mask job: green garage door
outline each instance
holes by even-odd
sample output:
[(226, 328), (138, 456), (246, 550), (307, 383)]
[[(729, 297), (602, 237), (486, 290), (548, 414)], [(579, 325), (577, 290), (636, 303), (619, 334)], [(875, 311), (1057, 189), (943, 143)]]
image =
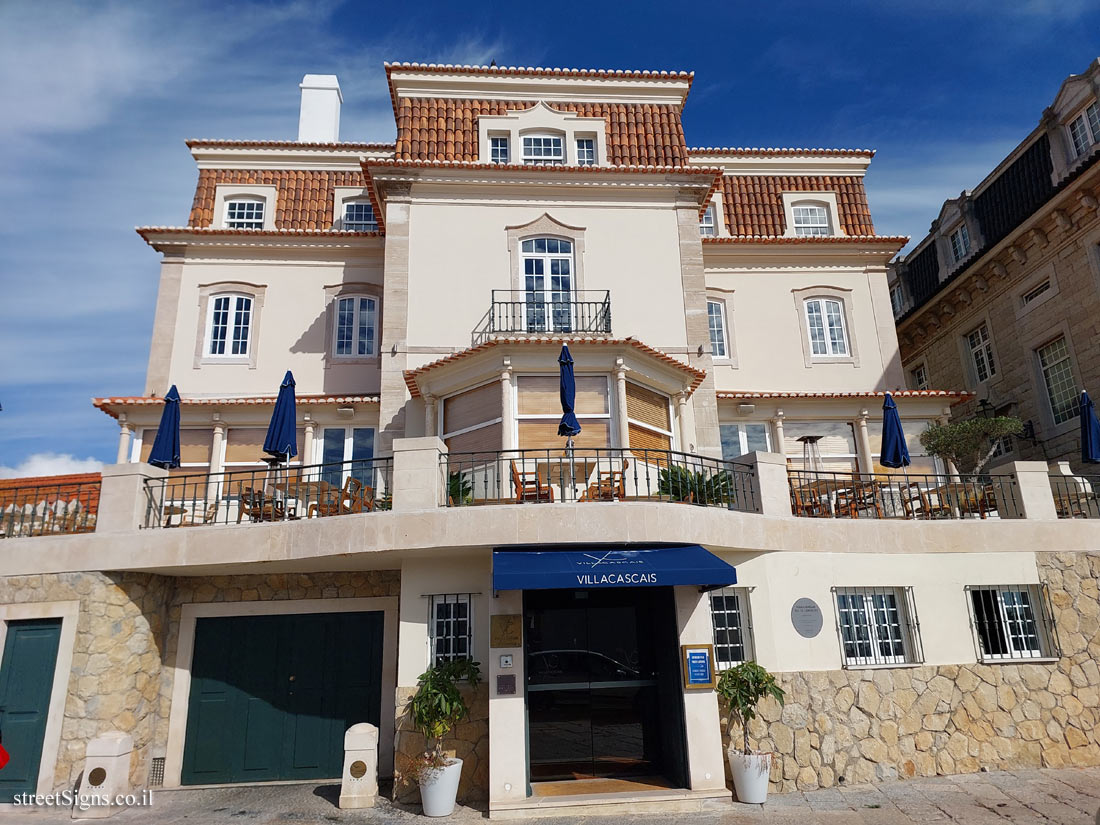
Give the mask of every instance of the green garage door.
[(197, 619), (182, 779), (182, 784), (199, 784), (335, 778), (342, 772), (344, 732), (358, 721), (379, 725), (380, 715), (383, 613), (363, 612), (208, 618)]

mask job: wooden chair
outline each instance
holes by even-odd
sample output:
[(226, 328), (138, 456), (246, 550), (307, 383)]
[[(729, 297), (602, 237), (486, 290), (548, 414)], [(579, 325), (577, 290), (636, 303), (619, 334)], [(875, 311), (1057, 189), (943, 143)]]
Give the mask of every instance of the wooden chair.
[(541, 480), (536, 469), (532, 472), (520, 472), (513, 459), (510, 463), (512, 480), (515, 491), (515, 503), (554, 501), (553, 489), (549, 484)]
[(342, 489), (334, 487), (322, 492), (317, 501), (310, 504), (307, 513), (307, 517), (310, 518), (317, 516), (323, 517), (337, 515), (341, 514), (341, 508), (344, 494)]
[(852, 488), (838, 491), (836, 499), (836, 515), (846, 514), (849, 518), (859, 518), (859, 512), (873, 509), (878, 519), (884, 518), (881, 497), (881, 490), (878, 484), (874, 482), (858, 482)]
[(306, 515), (311, 518), (315, 516), (329, 516), (365, 512), (371, 512), (374, 508), (374, 491), (372, 487), (365, 486), (359, 479), (349, 476), (345, 481), (343, 488), (331, 488), (323, 492), (317, 501), (311, 504)]
[(201, 520), (196, 520), (193, 514), (188, 516), (179, 526), (184, 527), (208, 525), (216, 522), (220, 502), (216, 500), (208, 506), (202, 516)]
[[(282, 501), (267, 497), (263, 491), (249, 487), (245, 487), (243, 482), (238, 482), (238, 499), (239, 503), (237, 521), (239, 525), (246, 514), (252, 522), (275, 521), (284, 520), (287, 516), (285, 505)], [(295, 518), (294, 512), (291, 511), (290, 517)]]
[(949, 503), (941, 499), (938, 494), (934, 500), (918, 482), (910, 482), (909, 484), (899, 485), (903, 507), (906, 519), (948, 517), (952, 517), (952, 509)]
[(597, 468), (595, 482), (589, 485), (578, 501), (609, 501), (625, 499), (625, 475), (629, 467), (629, 459), (624, 459), (621, 470), (612, 469), (605, 471)]
[(792, 508), (794, 516), (813, 517), (820, 517), (828, 515), (826, 510), (819, 497), (812, 494), (807, 494), (797, 488), (792, 488)]

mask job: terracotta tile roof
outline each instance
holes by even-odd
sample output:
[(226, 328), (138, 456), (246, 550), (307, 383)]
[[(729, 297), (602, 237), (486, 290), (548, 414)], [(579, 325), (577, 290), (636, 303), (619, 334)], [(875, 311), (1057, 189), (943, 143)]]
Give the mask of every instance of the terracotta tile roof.
[(726, 222), (731, 236), (782, 236), (786, 229), (783, 208), (782, 194), (794, 192), (832, 192), (836, 194), (841, 227), (849, 236), (874, 236), (874, 231), (862, 178), (857, 176), (738, 175), (725, 175), (722, 180), (723, 202)]
[(875, 150), (869, 149), (767, 147), (692, 147), (687, 150), (690, 155), (712, 155), (717, 154), (755, 156), (863, 156), (869, 158), (875, 156)]
[(579, 346), (591, 346), (628, 345), (692, 377), (689, 392), (694, 392), (706, 377), (706, 373), (632, 338), (621, 339), (602, 337), (570, 337), (554, 336), (532, 337), (519, 336), (495, 338), (473, 347), (462, 350), (414, 369), (404, 371), (404, 380), (413, 398), (420, 397), (420, 391), (416, 380), (419, 376), (444, 366), (501, 346), (523, 345), (528, 346), (551, 346), (559, 349), (562, 345)]
[[(396, 158), (406, 160), (445, 160), (478, 161), (478, 118), (483, 115), (499, 116), (509, 112), (529, 109), (536, 100), (513, 101), (442, 98), (403, 98), (395, 100), (395, 115), (397, 122)], [(666, 104), (639, 104), (554, 102), (550, 108), (584, 117), (603, 117), (607, 123), (608, 163), (620, 165), (686, 165), (687, 153), (679, 107)]]
[[(852, 398), (884, 398), (885, 391), (809, 392), (782, 392), (720, 391), (716, 393), (718, 400), (788, 399), (797, 398), (816, 398), (829, 399)], [(974, 393), (966, 391), (944, 390), (891, 390), (891, 395), (896, 398), (947, 398), (956, 399), (951, 403), (960, 403), (975, 397)]]
[(229, 147), (252, 148), (293, 149), (330, 149), (348, 151), (366, 151), (391, 150), (395, 147), (393, 143), (347, 142), (310, 142), (271, 140), (206, 139), (191, 138), (184, 141), (188, 148), (203, 147)]
[[(95, 397), (91, 400), (94, 406), (117, 420), (120, 413), (128, 408), (148, 406), (163, 407), (164, 399), (160, 397), (140, 396)], [(207, 398), (195, 398), (181, 397), (182, 406), (236, 406), (253, 405), (264, 406), (275, 405), (276, 395), (265, 396)], [(321, 405), (352, 404), (378, 404), (380, 399), (377, 395), (305, 395), (296, 396), (296, 404)]]
[[(275, 224), (278, 229), (332, 230), (334, 188), (338, 186), (367, 187), (368, 183), (362, 171), (246, 169), (200, 169), (194, 200), (188, 223), (191, 227), (209, 227), (214, 221), (216, 185), (224, 184), (274, 185), (277, 190)], [(381, 217), (372, 191), (371, 198), (381, 227)]]
[(786, 236), (764, 235), (743, 235), (730, 237), (705, 237), (701, 239), (704, 245), (743, 244), (848, 244), (852, 243), (871, 244), (880, 244), (901, 247), (910, 240), (908, 236), (847, 235), (839, 236)]

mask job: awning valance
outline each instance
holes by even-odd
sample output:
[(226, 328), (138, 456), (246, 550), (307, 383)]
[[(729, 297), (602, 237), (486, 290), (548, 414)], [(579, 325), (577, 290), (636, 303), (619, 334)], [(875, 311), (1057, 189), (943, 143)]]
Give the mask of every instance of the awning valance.
[(535, 550), (521, 549), (498, 549), (493, 552), (493, 590), (575, 589), (586, 588), (694, 585), (706, 588), (725, 587), (737, 582), (735, 568), (699, 545), (658, 547), (645, 545), (624, 547), (604, 547)]

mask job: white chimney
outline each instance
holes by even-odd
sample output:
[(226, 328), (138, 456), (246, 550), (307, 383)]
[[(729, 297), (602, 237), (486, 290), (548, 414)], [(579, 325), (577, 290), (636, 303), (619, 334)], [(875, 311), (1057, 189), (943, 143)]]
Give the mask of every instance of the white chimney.
[(299, 85), (302, 91), (298, 138), (298, 142), (337, 142), (339, 138), (339, 122), (342, 97), (337, 76), (331, 75), (307, 74)]

